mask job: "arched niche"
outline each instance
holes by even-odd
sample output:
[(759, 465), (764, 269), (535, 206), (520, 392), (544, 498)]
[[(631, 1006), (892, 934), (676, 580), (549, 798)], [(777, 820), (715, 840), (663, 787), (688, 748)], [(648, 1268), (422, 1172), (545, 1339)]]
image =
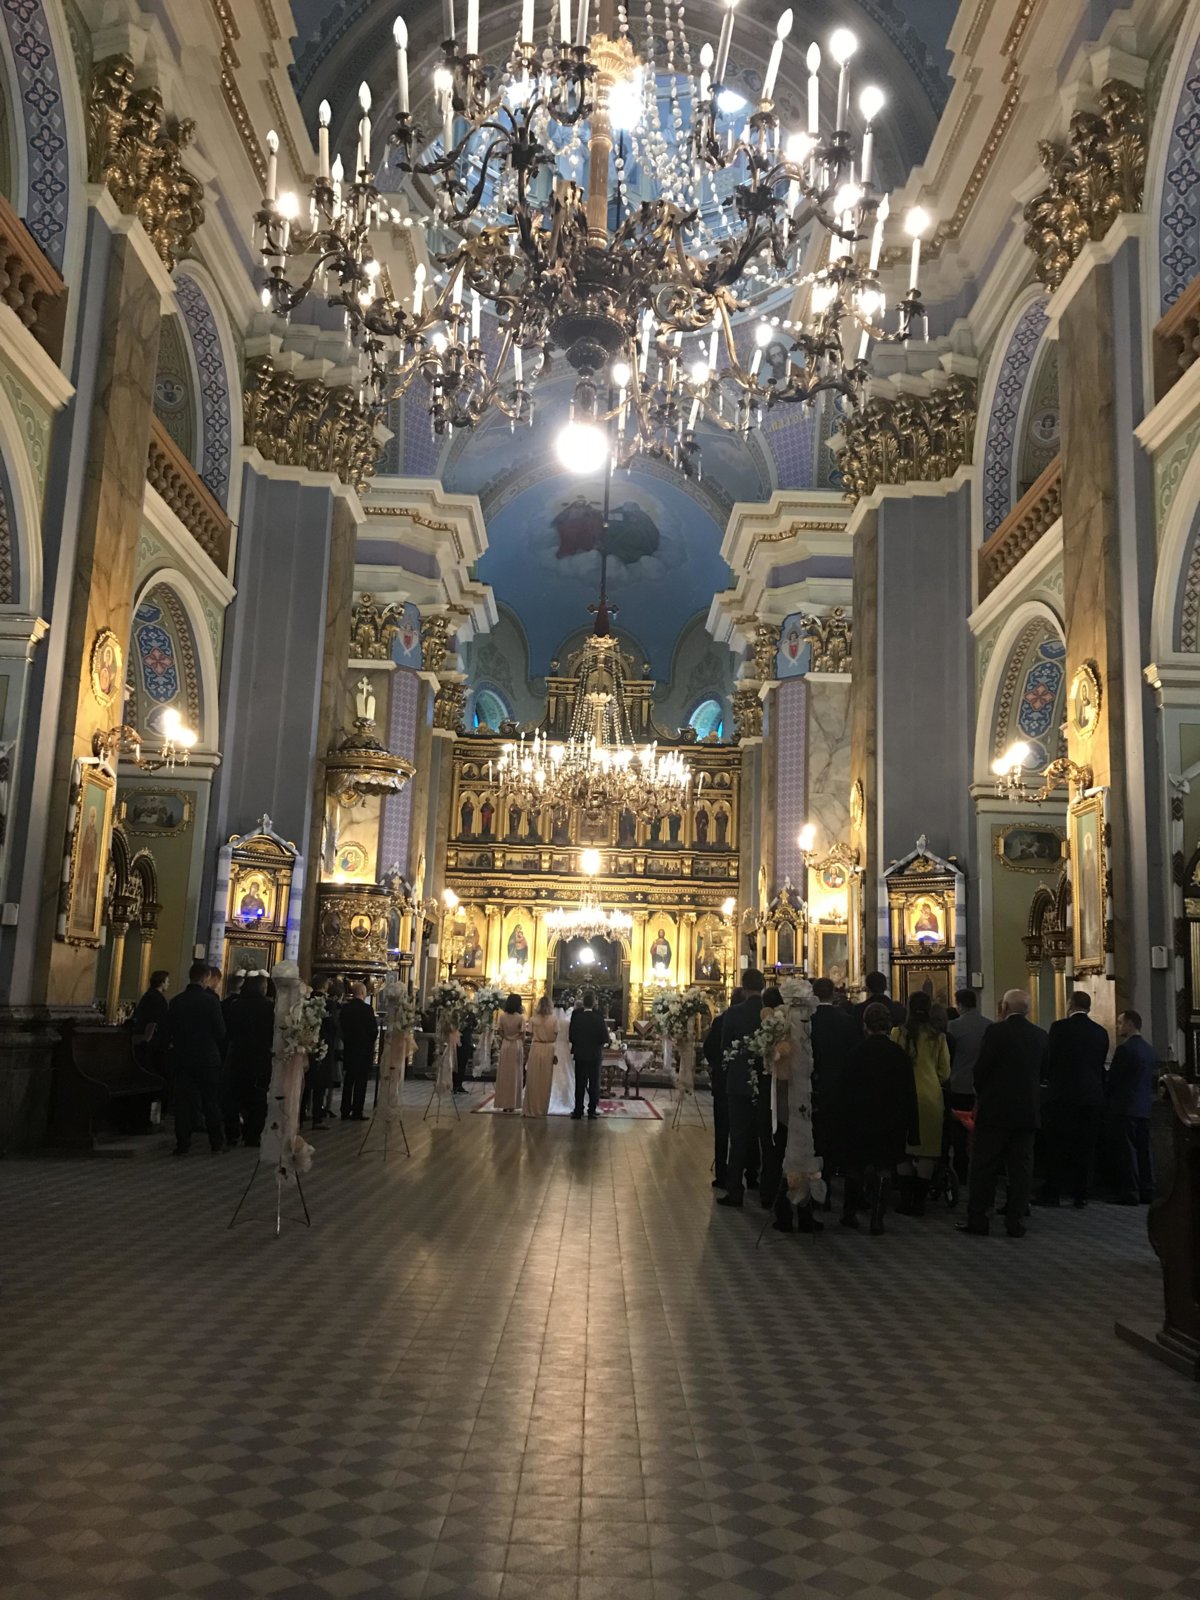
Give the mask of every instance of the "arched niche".
[(189, 457), (216, 500), (228, 509), (232, 505), (234, 449), (240, 442), (241, 393), (237, 378), (237, 357), (228, 321), (212, 281), (198, 262), (186, 261), (174, 273), (179, 322), (186, 335), (195, 406), (195, 435)]
[(1060, 729), (1065, 717), (1065, 644), (1061, 621), (1049, 607), (1040, 602), (1028, 602), (1014, 610), (996, 643), (981, 692), (976, 740), (975, 779), (980, 785), (993, 783), (992, 766), (996, 759), (1018, 740), (1030, 746), (1027, 767), (1031, 773), (1041, 770), (1060, 753)]
[(1174, 52), (1164, 81), (1149, 148), (1146, 175), (1144, 210), (1152, 220), (1151, 259), (1148, 275), (1152, 288), (1152, 322), (1167, 312), (1200, 271), (1200, 0), (1192, 0), (1177, 34)]
[(198, 597), (184, 574), (161, 570), (149, 578), (135, 600), (127, 658), (130, 720), (146, 735), (160, 734), (163, 715), (169, 708), (177, 711), (185, 724), (197, 733), (200, 750), (216, 750), (218, 742), (218, 670), (211, 639), (203, 623)]
[(153, 400), (155, 414), (183, 455), (195, 466), (201, 430), (198, 388), (187, 331), (181, 316), (173, 313), (162, 318)]
[(1200, 455), (1193, 453), (1184, 468), (1164, 523), (1160, 537), (1151, 629), (1151, 647), (1155, 661), (1162, 663), (1174, 655), (1188, 656), (1200, 653)]
[(0, 63), (3, 67), (11, 116), (9, 137), (10, 171), (6, 193), (41, 249), (59, 272), (67, 278), (78, 246), (86, 172), (83, 108), (64, 6), (40, 0), (6, 0), (0, 7)]
[[(979, 430), (975, 458), (981, 462), (979, 515), (983, 543), (994, 534), (1020, 497), (1021, 448), (1031, 391), (1030, 381), (1041, 362), (1047, 327), (1047, 297), (1041, 289), (1027, 291), (1014, 306), (996, 342), (996, 352), (989, 364), (984, 394), (981, 398)], [(1057, 387), (1055, 364), (1055, 398)]]

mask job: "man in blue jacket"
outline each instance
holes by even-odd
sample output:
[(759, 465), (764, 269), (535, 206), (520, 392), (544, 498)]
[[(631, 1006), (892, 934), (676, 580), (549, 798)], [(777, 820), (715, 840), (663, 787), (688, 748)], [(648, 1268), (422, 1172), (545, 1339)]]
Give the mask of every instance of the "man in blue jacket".
[(1095, 1153), (1105, 1106), (1104, 1075), (1109, 1046), (1108, 1032), (1089, 1017), (1091, 996), (1081, 991), (1071, 995), (1067, 1017), (1054, 1022), (1049, 1031), (1042, 1116), (1046, 1142), (1046, 1165), (1040, 1205), (1059, 1206), (1063, 1188), (1069, 1189), (1077, 1209), (1087, 1205)]
[(1111, 1150), (1118, 1179), (1117, 1203), (1129, 1205), (1148, 1203), (1154, 1199), (1154, 1184), (1150, 1145), (1150, 1132), (1155, 1054), (1151, 1044), (1141, 1035), (1142, 1019), (1138, 1011), (1126, 1010), (1118, 1017), (1117, 1032), (1120, 1041), (1114, 1053), (1107, 1080), (1108, 1120)]

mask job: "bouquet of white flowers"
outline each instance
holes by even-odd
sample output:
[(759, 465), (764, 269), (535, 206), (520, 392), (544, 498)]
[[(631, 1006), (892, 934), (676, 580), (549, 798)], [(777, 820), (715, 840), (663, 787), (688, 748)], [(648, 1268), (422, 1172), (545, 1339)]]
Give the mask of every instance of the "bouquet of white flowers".
[(790, 1024), (786, 1011), (781, 1008), (775, 1011), (763, 1011), (759, 1027), (754, 1034), (734, 1042), (724, 1054), (725, 1066), (737, 1068), (744, 1064), (748, 1066), (748, 1079), (751, 1098), (757, 1102), (759, 1087), (758, 1083), (759, 1073), (768, 1070), (778, 1046), (790, 1036)]
[(657, 993), (651, 1005), (651, 1018), (658, 1032), (665, 1037), (680, 1039), (687, 1033), (691, 1019), (706, 1014), (709, 1009), (707, 998), (701, 991), (693, 986), (683, 990), (665, 988)]
[(437, 1015), (439, 1028), (447, 1027), (459, 1032), (471, 1003), (471, 998), (462, 985), (455, 979), (437, 984), (429, 996), (429, 1006)]
[(495, 1013), (505, 1001), (505, 993), (499, 986), (489, 983), (483, 983), (476, 989), (470, 1001), (470, 1008), (478, 1028), (484, 1029), (492, 1026)]
[(326, 1004), (323, 996), (307, 993), (299, 999), (288, 1014), (278, 1021), (278, 1045), (280, 1055), (286, 1059), (304, 1052), (314, 1061), (323, 1059), (328, 1047), (321, 1037), (322, 1028), (326, 1019)]
[(401, 1034), (415, 1031), (420, 1021), (421, 1009), (416, 995), (411, 993), (397, 985), (398, 994), (387, 993), (387, 1014), (389, 1026)]

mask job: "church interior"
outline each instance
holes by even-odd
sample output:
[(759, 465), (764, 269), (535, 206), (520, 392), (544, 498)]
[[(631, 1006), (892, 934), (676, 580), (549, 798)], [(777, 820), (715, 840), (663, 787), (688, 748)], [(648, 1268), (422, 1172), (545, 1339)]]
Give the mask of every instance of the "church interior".
[[(1200, 1583), (1200, 459), (1200, 0), (233, 0), (0, 0), (0, 1224), (5, 1238), (0, 1576), (8, 1600), (484, 1600), (815, 1600), (1158, 1600)], [(986, 1128), (955, 1033), (964, 1014), (1060, 1041), (1082, 1013), (1106, 1040), (1080, 1189), (1018, 1218), (1009, 1150), (1007, 1235), (977, 1207), (970, 1166)], [(861, 1047), (869, 1001), (943, 1031), (945, 1124), (967, 1153), (904, 1145), (885, 1239), (859, 1228), (831, 1133), (836, 1062), (816, 1008), (833, 1005)], [(763, 1211), (719, 1212), (735, 1062), (728, 1025), (750, 968), (791, 1033), (757, 1034)], [(1126, 1206), (1113, 1093), (1135, 1035), (1147, 1065)], [(1064, 1118), (1043, 1068), (1034, 1160), (1043, 1198)], [(575, 1019), (595, 1008), (607, 1035), (588, 1118)], [(222, 1039), (212, 1078), (190, 1077), (210, 1025)], [(792, 1049), (791, 1124), (769, 1053)]]

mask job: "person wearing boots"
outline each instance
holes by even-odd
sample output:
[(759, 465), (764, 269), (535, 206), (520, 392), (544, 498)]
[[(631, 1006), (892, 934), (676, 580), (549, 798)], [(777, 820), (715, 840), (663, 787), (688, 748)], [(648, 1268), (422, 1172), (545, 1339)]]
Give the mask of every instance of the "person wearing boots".
[(726, 1185), (729, 1148), (729, 1120), (722, 1033), (725, 1018), (729, 1009), (742, 1003), (744, 995), (740, 987), (735, 987), (730, 998), (730, 1007), (716, 1015), (703, 1041), (702, 1051), (709, 1070), (712, 1093), (714, 1130), (714, 1176), (711, 1187), (724, 1190)]
[(1096, 1150), (1105, 1107), (1105, 1069), (1110, 1043), (1107, 1030), (1090, 1019), (1091, 996), (1080, 990), (1070, 997), (1067, 1017), (1050, 1025), (1045, 1065), (1046, 1084), (1041, 1101), (1045, 1134), (1045, 1174), (1038, 1205), (1058, 1207), (1064, 1188), (1070, 1190), (1076, 1209), (1087, 1206)]
[(1113, 1056), (1106, 1085), (1109, 1140), (1117, 1182), (1117, 1203), (1123, 1205), (1148, 1204), (1154, 1199), (1154, 1179), (1150, 1145), (1150, 1128), (1156, 1060), (1153, 1048), (1142, 1035), (1142, 1016), (1134, 1010), (1125, 1010), (1117, 1019), (1118, 1044)]
[(363, 983), (357, 981), (352, 988), (351, 998), (342, 1006), (339, 1019), (344, 1053), (344, 1079), (340, 1110), (342, 1120), (365, 1121), (365, 1097), (374, 1060), (378, 1029), (378, 1022)]
[(271, 1078), (274, 1029), (274, 1005), (267, 997), (267, 979), (265, 974), (256, 973), (247, 976), (241, 986), (237, 1002), (228, 1008), (228, 1070), (244, 1143), (248, 1147), (259, 1148), (268, 1112), (268, 1092)]
[(1039, 1120), (1039, 1086), (1048, 1044), (1047, 1034), (1028, 1020), (1029, 995), (1023, 990), (1009, 990), (1002, 999), (1000, 1020), (987, 1028), (975, 1066), (976, 1107), (969, 1180), (967, 1221), (957, 1225), (963, 1233), (982, 1236), (989, 1232), (989, 1218), (1001, 1169), (1007, 1173), (1006, 1232), (1013, 1238), (1023, 1237), (1032, 1183), (1035, 1138)]
[(717, 1199), (718, 1206), (742, 1209), (746, 1186), (752, 1182), (750, 1173), (760, 1171), (757, 1104), (763, 1095), (769, 1093), (769, 1081), (764, 1073), (761, 1057), (750, 1048), (750, 1040), (759, 1031), (765, 983), (763, 974), (755, 968), (746, 968), (740, 980), (745, 999), (726, 1012), (722, 1028), (723, 1053), (726, 1063), (726, 1086), (729, 1111), (730, 1145), (726, 1192)]
[[(813, 1061), (812, 1092), (812, 1120), (814, 1148), (822, 1160), (823, 1172), (828, 1184), (846, 1166), (837, 1136), (840, 1124), (836, 1109), (841, 1099), (841, 1078), (850, 1055), (863, 1041), (864, 1020), (854, 1018), (835, 1003), (835, 986), (830, 978), (822, 976), (812, 982), (813, 993), (818, 1003), (811, 1019), (811, 1041)], [(889, 1004), (884, 1003), (890, 1019), (892, 1014)], [(828, 1200), (824, 1209), (831, 1209)]]
[(846, 1176), (841, 1225), (858, 1228), (858, 1211), (866, 1206), (870, 1212), (869, 1232), (873, 1235), (883, 1234), (892, 1170), (906, 1155), (907, 1146), (919, 1135), (919, 1110), (912, 1064), (904, 1050), (889, 1037), (893, 1017), (888, 1005), (869, 1004), (863, 1018), (867, 1036), (846, 1058), (834, 1110), (839, 1148), (842, 1152)]
[(908, 1145), (907, 1158), (899, 1168), (901, 1197), (897, 1209), (902, 1215), (924, 1215), (925, 1200), (934, 1165), (941, 1153), (945, 1112), (943, 1086), (950, 1077), (950, 1057), (946, 1035), (935, 1028), (932, 1021), (932, 1002), (929, 993), (918, 991), (910, 995), (905, 1023), (892, 1029), (891, 1039), (903, 1049), (911, 1061), (919, 1109), (919, 1136)]

